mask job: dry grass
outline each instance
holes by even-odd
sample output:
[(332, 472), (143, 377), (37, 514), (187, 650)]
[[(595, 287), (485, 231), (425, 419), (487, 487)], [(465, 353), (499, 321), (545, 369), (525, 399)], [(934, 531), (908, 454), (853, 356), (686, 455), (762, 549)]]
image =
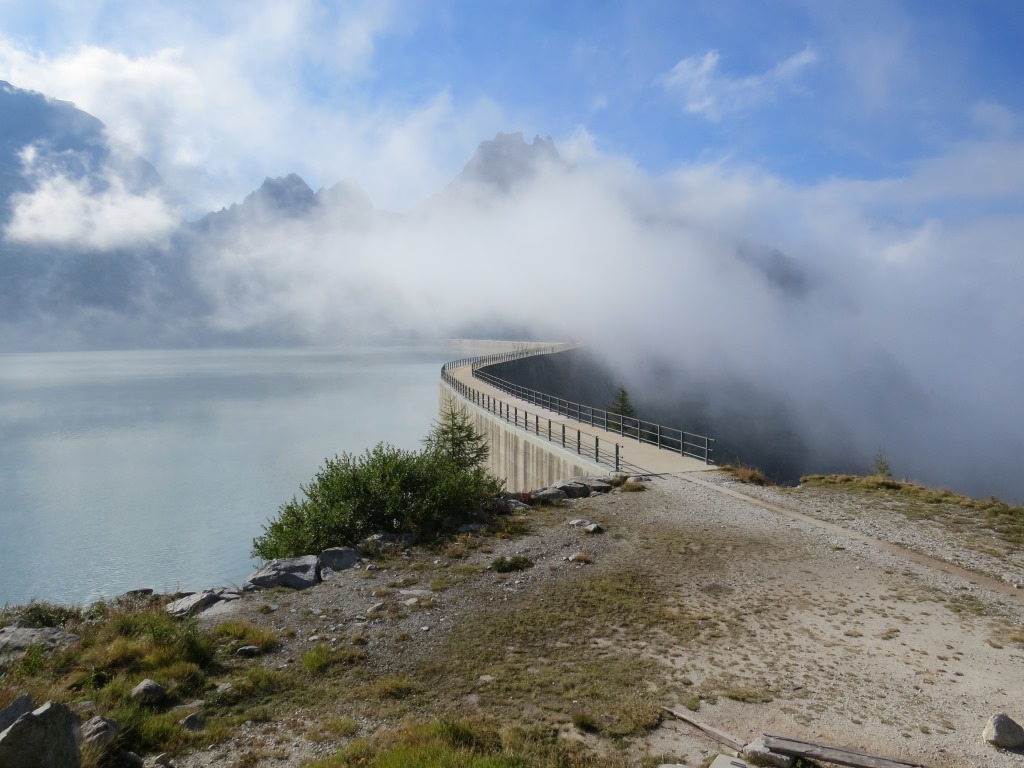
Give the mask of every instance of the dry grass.
[(761, 486), (775, 485), (759, 468), (742, 465), (726, 465), (720, 468), (730, 474), (739, 482)]
[(800, 478), (803, 486), (880, 496), (899, 503), (898, 510), (910, 518), (935, 521), (957, 532), (969, 532), (980, 528), (991, 531), (1007, 545), (1014, 547), (1024, 546), (1024, 508), (1010, 505), (994, 497), (984, 500), (975, 499), (944, 489), (929, 488), (909, 481), (900, 481), (877, 475), (870, 476), (838, 475), (811, 475)]

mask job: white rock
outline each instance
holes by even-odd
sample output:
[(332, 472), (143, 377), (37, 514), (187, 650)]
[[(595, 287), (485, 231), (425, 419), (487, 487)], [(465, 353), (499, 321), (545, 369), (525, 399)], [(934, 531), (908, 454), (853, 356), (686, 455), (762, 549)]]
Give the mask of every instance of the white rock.
[(1004, 713), (998, 713), (990, 718), (985, 727), (982, 735), (986, 742), (993, 746), (1005, 749), (1016, 749), (1024, 746), (1024, 728)]

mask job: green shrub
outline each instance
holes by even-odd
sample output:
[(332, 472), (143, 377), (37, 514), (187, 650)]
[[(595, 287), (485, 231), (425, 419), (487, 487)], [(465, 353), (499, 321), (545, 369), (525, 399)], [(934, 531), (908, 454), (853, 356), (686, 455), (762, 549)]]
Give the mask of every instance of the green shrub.
[(310, 483), (301, 487), (303, 498), (294, 498), (281, 507), (277, 518), (264, 527), (264, 534), (254, 539), (252, 553), (257, 558), (270, 559), (315, 553), (332, 546), (351, 545), (379, 531), (394, 533), (409, 532), (428, 542), (451, 526), (461, 523), (502, 492), (502, 484), (481, 467), (487, 450), (465, 415), (456, 410), (449, 410), (425, 441), (426, 449), (415, 453), (381, 443), (360, 455), (346, 453), (327, 460)]

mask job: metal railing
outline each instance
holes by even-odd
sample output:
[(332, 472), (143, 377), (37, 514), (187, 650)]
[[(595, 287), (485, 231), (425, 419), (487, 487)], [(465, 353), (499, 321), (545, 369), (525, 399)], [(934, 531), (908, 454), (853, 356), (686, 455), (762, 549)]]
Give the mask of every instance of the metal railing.
[(472, 366), (474, 371), (480, 366), (494, 365), (536, 355), (551, 354), (574, 348), (577, 345), (569, 344), (553, 344), (551, 345), (538, 345), (526, 346), (505, 352), (481, 356), (468, 357), (445, 363), (442, 367), (442, 373), (458, 367)]
[[(507, 415), (511, 406), (515, 424), (519, 426), (519, 410), (527, 417), (526, 410), (508, 404), (460, 382), (447, 372), (454, 368), (470, 366), (474, 377), (516, 398), (562, 416), (657, 447), (704, 461), (708, 465), (712, 464), (713, 438), (642, 420), (560, 398), (507, 381), (482, 370), (490, 366), (539, 354), (549, 354), (573, 348), (574, 344), (527, 347), (499, 354), (465, 358), (447, 363), (442, 368), (442, 378), (461, 395), (475, 404), (495, 413), (506, 414), (505, 418), (513, 423)], [(576, 447), (580, 453), (582, 435), (593, 438), (595, 449), (586, 453), (600, 463), (610, 463), (602, 460), (601, 437), (577, 430)], [(548, 421), (548, 440), (558, 442), (551, 435), (552, 419), (535, 413), (534, 433), (541, 435), (540, 418)], [(609, 448), (604, 455), (608, 458), (614, 457), (616, 470), (622, 464), (620, 444), (614, 443), (614, 453)], [(563, 447), (567, 447), (564, 436), (561, 436)], [(529, 424), (527, 420), (524, 427), (529, 431)], [(633, 470), (641, 468), (629, 465)]]
[(471, 403), (497, 416), (507, 423), (555, 444), (560, 444), (563, 449), (573, 451), (584, 458), (609, 467), (616, 471), (625, 471), (635, 474), (645, 473), (643, 469), (626, 461), (619, 443), (612, 443), (606, 438), (573, 428), (536, 413), (532, 413), (518, 404), (513, 404), (492, 396), (458, 380), (448, 372), (454, 367), (447, 363), (442, 369), (442, 380), (458, 394)]

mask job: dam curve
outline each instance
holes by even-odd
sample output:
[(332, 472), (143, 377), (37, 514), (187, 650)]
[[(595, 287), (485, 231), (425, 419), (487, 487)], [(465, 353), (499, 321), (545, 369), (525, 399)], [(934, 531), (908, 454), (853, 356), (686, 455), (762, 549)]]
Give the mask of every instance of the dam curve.
[(549, 486), (561, 479), (619, 471), (639, 475), (668, 475), (713, 469), (713, 438), (618, 415), (593, 406), (583, 405), (524, 388), (487, 373), (488, 366), (538, 355), (556, 354), (573, 348), (577, 345), (525, 342), (504, 342), (505, 350), (488, 355), (464, 358), (444, 364), (441, 373), (439, 408), (441, 412), (453, 406), (464, 409), (490, 446), (489, 471), (505, 481), (509, 491), (527, 491)]

